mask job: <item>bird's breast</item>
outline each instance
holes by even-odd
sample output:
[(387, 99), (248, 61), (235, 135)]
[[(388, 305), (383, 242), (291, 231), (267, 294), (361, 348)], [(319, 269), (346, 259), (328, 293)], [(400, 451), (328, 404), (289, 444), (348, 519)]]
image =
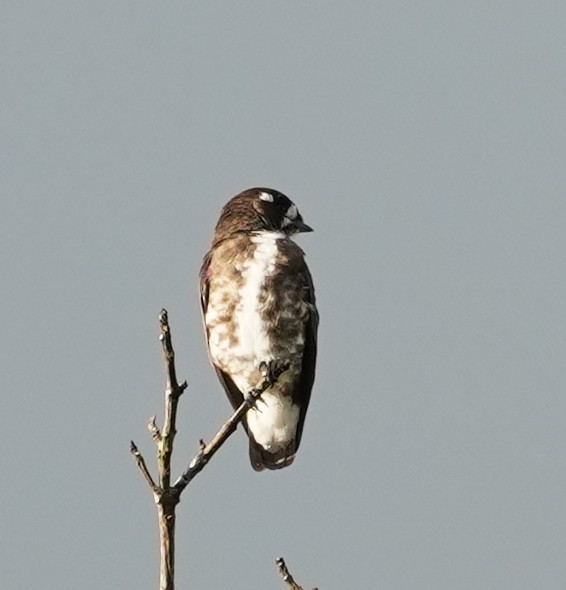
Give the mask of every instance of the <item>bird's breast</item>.
[(209, 348), (212, 359), (217, 366), (231, 375), (239, 389), (244, 391), (256, 385), (260, 377), (258, 367), (261, 362), (273, 359), (287, 359), (292, 363), (300, 360), (304, 343), (303, 328), (304, 305), (298, 296), (291, 277), (285, 277), (285, 261), (279, 247), (280, 234), (273, 232), (265, 232), (251, 238), (250, 247), (232, 255), (231, 265), (217, 264), (211, 277), (208, 307), (206, 311), (205, 320), (209, 338)]

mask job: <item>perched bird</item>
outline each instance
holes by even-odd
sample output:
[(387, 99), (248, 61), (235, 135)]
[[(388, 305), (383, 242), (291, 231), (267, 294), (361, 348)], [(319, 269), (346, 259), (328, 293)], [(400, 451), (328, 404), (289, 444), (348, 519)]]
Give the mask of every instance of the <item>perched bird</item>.
[(210, 359), (233, 407), (239, 407), (247, 393), (262, 382), (262, 369), (275, 363), (289, 363), (289, 367), (246, 414), (242, 422), (249, 438), (250, 461), (255, 470), (284, 468), (292, 463), (299, 445), (315, 375), (318, 317), (312, 280), (301, 249), (290, 237), (297, 233), (313, 231), (304, 222), (296, 206), (283, 193), (267, 188), (252, 188), (237, 195), (224, 206), (216, 227), (210, 251), (205, 256), (200, 274), (201, 303)]

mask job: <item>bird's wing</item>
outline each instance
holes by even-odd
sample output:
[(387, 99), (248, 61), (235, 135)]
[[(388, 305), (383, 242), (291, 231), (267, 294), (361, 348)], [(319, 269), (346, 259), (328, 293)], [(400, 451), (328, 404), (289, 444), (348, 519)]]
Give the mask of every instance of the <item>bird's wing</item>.
[(304, 282), (303, 293), (303, 299), (308, 305), (310, 311), (308, 320), (305, 324), (304, 333), (304, 341), (305, 343), (303, 353), (301, 377), (295, 389), (294, 398), (299, 403), (300, 409), (299, 419), (297, 427), (295, 443), (295, 449), (299, 447), (304, 423), (314, 381), (317, 352), (317, 333), (319, 321), (319, 315), (316, 306), (314, 287), (311, 275), (305, 263), (303, 272), (301, 274)]
[(315, 303), (315, 294), (311, 275), (304, 261), (301, 256), (300, 270), (297, 274), (297, 283), (302, 284), (301, 297), (304, 303), (308, 306), (309, 314), (304, 326), (304, 345), (300, 377), (293, 387), (293, 400), (300, 408), (295, 438), (290, 446), (273, 453), (263, 448), (255, 442), (253, 436), (249, 436), (250, 441), (249, 446), (250, 460), (254, 470), (261, 471), (266, 468), (273, 469), (280, 469), (292, 464), (300, 443), (307, 410), (315, 377), (315, 370), (317, 351), (317, 333), (319, 318)]
[[(211, 258), (211, 250), (205, 255), (199, 274), (199, 282), (200, 298), (203, 322), (206, 330), (205, 318), (208, 305), (209, 291), (209, 274)], [(207, 338), (208, 343), (208, 334), (206, 334)]]
[[(199, 274), (200, 280), (200, 296), (203, 324), (206, 340), (208, 346), (209, 336), (206, 324), (206, 312), (208, 307), (209, 293), (209, 275), (211, 251), (205, 257)], [(218, 378), (226, 393), (234, 409), (238, 408), (244, 400), (244, 396), (227, 373), (218, 368), (210, 358), (210, 360), (217, 374)], [(247, 431), (247, 426), (244, 418), (243, 423)]]

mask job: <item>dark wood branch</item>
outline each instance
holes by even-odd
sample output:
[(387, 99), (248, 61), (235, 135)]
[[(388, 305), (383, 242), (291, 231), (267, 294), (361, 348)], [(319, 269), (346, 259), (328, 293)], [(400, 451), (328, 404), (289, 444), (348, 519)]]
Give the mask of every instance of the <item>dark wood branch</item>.
[(235, 430), (247, 411), (254, 406), (263, 393), (274, 384), (284, 371), (288, 369), (290, 363), (279, 363), (277, 367), (270, 371), (269, 375), (265, 374), (263, 381), (257, 388), (249, 392), (246, 398), (238, 408), (232, 415), (221, 427), (217, 433), (209, 443), (205, 445), (203, 440), (200, 441), (200, 449), (196, 456), (194, 457), (185, 471), (176, 481), (172, 487), (175, 492), (180, 495), (193, 478), (203, 469), (218, 450)]

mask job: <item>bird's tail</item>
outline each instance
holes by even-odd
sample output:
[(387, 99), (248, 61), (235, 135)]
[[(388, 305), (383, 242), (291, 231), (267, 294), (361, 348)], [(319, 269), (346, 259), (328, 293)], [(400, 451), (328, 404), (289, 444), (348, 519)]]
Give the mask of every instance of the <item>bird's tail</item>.
[(251, 465), (255, 471), (263, 471), (264, 469), (277, 470), (288, 466), (292, 464), (294, 460), (296, 451), (295, 440), (284, 448), (272, 453), (265, 449), (260, 445), (250, 435), (249, 440), (249, 453)]

